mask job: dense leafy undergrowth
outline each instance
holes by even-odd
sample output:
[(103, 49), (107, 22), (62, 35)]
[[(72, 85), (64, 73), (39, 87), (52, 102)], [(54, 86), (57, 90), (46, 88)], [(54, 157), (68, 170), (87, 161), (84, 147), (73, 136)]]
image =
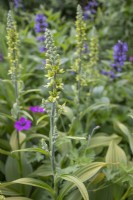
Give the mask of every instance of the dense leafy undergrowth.
[(86, 1), (72, 1), (68, 0), (62, 1), (44, 0), (15, 0), (11, 2), (0, 1), (0, 16), (1, 20), (0, 29), (0, 138), (0, 199), (19, 200), (84, 200), (133, 200), (133, 194), (133, 103), (133, 45), (132, 29), (133, 25), (133, 3), (131, 0), (123, 1), (110, 0)]

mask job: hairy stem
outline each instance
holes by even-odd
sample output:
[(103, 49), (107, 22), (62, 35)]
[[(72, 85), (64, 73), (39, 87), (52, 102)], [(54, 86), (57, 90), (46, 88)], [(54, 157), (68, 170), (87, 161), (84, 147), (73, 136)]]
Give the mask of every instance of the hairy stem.
[(78, 71), (79, 79), (77, 84), (78, 96), (78, 107), (79, 109), (80, 101), (80, 93), (81, 87), (80, 78), (82, 66), (81, 65), (81, 61), (82, 57), (81, 59), (82, 55), (81, 57), (82, 53), (81, 50), (79, 56), (80, 59)]
[(53, 187), (55, 191), (55, 200), (56, 198), (57, 190), (55, 182), (56, 167), (55, 162), (55, 133), (56, 135), (55, 131), (56, 125), (55, 119), (56, 115), (55, 117), (56, 113), (56, 102), (54, 102), (53, 101), (51, 110), (50, 123), (50, 143), (51, 159), (51, 163), (53, 178)]
[(50, 135), (50, 143), (51, 157), (51, 161), (53, 174), (54, 176), (55, 172), (55, 120), (56, 106), (56, 102), (53, 102), (52, 105), (51, 113), (50, 120), (50, 128), (51, 126)]

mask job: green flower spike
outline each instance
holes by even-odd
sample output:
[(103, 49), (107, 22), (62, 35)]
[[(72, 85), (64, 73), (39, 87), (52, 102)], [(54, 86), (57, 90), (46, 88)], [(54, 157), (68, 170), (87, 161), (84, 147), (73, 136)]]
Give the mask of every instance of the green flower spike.
[(19, 39), (18, 34), (16, 29), (16, 25), (14, 21), (13, 20), (11, 13), (11, 11), (9, 11), (7, 19), (7, 36), (8, 52), (8, 59), (10, 64), (10, 68), (9, 73), (11, 76), (11, 78), (14, 84), (15, 84), (16, 80), (17, 82), (19, 71), (19, 67), (18, 63), (19, 57)]
[(76, 58), (75, 63), (73, 67), (73, 69), (76, 73), (77, 72), (76, 80), (78, 81), (78, 85), (81, 84), (82, 86), (82, 77), (84, 69), (84, 63), (85, 59), (84, 46), (87, 40), (86, 33), (86, 24), (84, 20), (83, 19), (83, 13), (82, 9), (80, 5), (79, 4), (77, 8), (76, 25), (76, 42), (77, 40), (76, 47)]
[(47, 74), (45, 75), (47, 78), (47, 82), (48, 80), (47, 86), (49, 89), (49, 95), (48, 100), (44, 103), (48, 103), (51, 105), (50, 116), (50, 128), (49, 141), (49, 145), (51, 157), (51, 164), (53, 173), (53, 177), (54, 187), (56, 187), (55, 184), (56, 169), (55, 158), (55, 144), (57, 136), (58, 136), (57, 131), (56, 125), (57, 117), (57, 112), (58, 106), (59, 108), (58, 102), (60, 91), (63, 87), (62, 78), (61, 80), (60, 76), (63, 72), (63, 71), (60, 67), (60, 57), (58, 53), (57, 54), (57, 49), (55, 45), (54, 44), (53, 38), (50, 31), (47, 29), (45, 33), (46, 38), (45, 42), (46, 50), (47, 48), (46, 55), (46, 62), (45, 69), (47, 70)]
[(11, 112), (15, 119), (18, 119), (19, 111), (19, 78), (20, 73), (19, 62), (19, 37), (16, 29), (16, 25), (12, 17), (11, 11), (8, 12), (7, 23), (7, 35), (8, 53), (8, 58), (10, 66), (9, 73), (11, 76), (11, 80), (12, 80), (15, 91), (15, 94), (16, 102), (13, 106), (13, 108)]
[(90, 44), (89, 46), (90, 52), (89, 56), (90, 60), (89, 59), (88, 74), (89, 72), (92, 78), (92, 74), (95, 79), (99, 74), (98, 69), (97, 71), (97, 66), (99, 58), (99, 42), (95, 27), (94, 26), (91, 32)]
[(62, 79), (61, 79), (59, 75), (63, 73), (63, 69), (60, 69), (60, 57), (58, 53), (57, 54), (57, 49), (54, 44), (52, 36), (50, 31), (47, 29), (45, 34), (46, 36), (46, 40), (45, 42), (47, 51), (46, 56), (46, 62), (45, 69), (47, 70), (47, 74), (45, 75), (48, 79), (47, 87), (49, 87), (50, 88), (48, 102), (56, 102), (59, 97), (60, 91), (63, 87)]
[(76, 72), (76, 77), (77, 87), (73, 87), (74, 89), (75, 97), (75, 101), (78, 106), (80, 102), (80, 100), (82, 87), (87, 85), (87, 77), (86, 75), (87, 71), (87, 67), (86, 63), (87, 59), (85, 52), (85, 48), (84, 47), (87, 43), (86, 28), (86, 24), (83, 18), (83, 13), (82, 9), (80, 5), (79, 4), (77, 8), (76, 25), (76, 46), (75, 59), (74, 63), (72, 67), (72, 70)]

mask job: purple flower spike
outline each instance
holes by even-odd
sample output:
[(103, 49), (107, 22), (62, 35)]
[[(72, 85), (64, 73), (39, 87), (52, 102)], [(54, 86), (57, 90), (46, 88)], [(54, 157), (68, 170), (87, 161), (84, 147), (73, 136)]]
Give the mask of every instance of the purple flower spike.
[(31, 106), (30, 109), (33, 113), (38, 113), (36, 112), (43, 113), (45, 111), (44, 108), (43, 108), (39, 106)]
[(19, 131), (25, 130), (29, 130), (31, 127), (32, 120), (31, 122), (31, 120), (27, 120), (25, 117), (21, 117), (17, 122), (16, 120), (14, 127)]
[(95, 15), (97, 10), (98, 4), (96, 0), (90, 0), (86, 6), (84, 8), (84, 12), (83, 17), (84, 15), (84, 20), (86, 20), (93, 17), (93, 15)]
[(19, 7), (22, 7), (22, 0), (14, 0), (14, 6), (17, 10)]
[(117, 72), (118, 73), (120, 73), (122, 70), (123, 64), (124, 66), (124, 61), (126, 61), (126, 54), (128, 50), (128, 48), (127, 43), (125, 43), (119, 40), (117, 44), (115, 44), (113, 48), (113, 52), (114, 62), (109, 65), (113, 68), (109, 71), (105, 71), (104, 69), (101, 73), (101, 74), (108, 76), (113, 79), (117, 78), (118, 76)]
[(126, 53), (128, 50), (128, 48), (127, 43), (123, 43), (122, 41), (117, 41), (119, 42), (115, 45), (114, 46), (113, 48), (114, 52), (113, 54), (114, 58), (114, 63), (110, 66), (115, 67), (116, 72), (117, 71), (117, 67), (122, 67), (124, 65), (124, 61), (126, 61)]
[(46, 36), (44, 35), (47, 27), (48, 25), (47, 21), (46, 23), (47, 18), (42, 14), (37, 14), (35, 17), (35, 24), (34, 28), (37, 35), (37, 41), (40, 42), (40, 49), (39, 49), (41, 53), (45, 52), (46, 50), (44, 43), (45, 39), (46, 41)]
[(48, 25), (46, 21), (47, 18), (43, 15), (42, 14), (38, 14), (35, 16), (35, 20), (36, 24), (35, 25), (35, 29), (36, 33), (42, 33), (43, 34), (45, 32), (46, 28)]

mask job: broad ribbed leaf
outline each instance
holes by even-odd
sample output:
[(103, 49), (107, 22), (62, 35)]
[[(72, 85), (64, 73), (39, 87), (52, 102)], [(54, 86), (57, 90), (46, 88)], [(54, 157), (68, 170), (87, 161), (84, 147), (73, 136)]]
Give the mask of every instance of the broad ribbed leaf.
[(49, 185), (44, 182), (43, 181), (32, 178), (20, 178), (22, 179), (18, 179), (10, 182), (5, 183), (1, 183), (0, 185), (0, 189), (1, 188), (15, 184), (21, 184), (33, 186), (45, 189), (50, 192), (50, 194), (54, 196), (54, 191)]
[(0, 154), (8, 155), (13, 156), (10, 154), (12, 153), (5, 150), (1, 149), (0, 149)]
[(21, 95), (25, 95), (29, 93), (36, 92), (40, 92), (40, 89), (29, 89), (31, 90), (23, 91), (21, 94)]
[(89, 198), (87, 190), (85, 186), (80, 179), (74, 176), (68, 175), (61, 175), (61, 179), (62, 177), (63, 179), (71, 182), (78, 187), (79, 190), (84, 200), (89, 200)]
[(115, 128), (115, 129), (121, 132), (122, 134), (122, 136), (123, 134), (128, 141), (130, 146), (130, 148), (133, 154), (133, 134), (131, 133), (130, 132), (128, 128), (123, 124), (118, 121), (116, 121), (114, 122)]
[(42, 116), (38, 119), (36, 123), (37, 125), (43, 120), (49, 117), (47, 116), (49, 115), (44, 115)]
[(66, 140), (67, 139), (80, 140), (86, 140), (86, 138), (85, 137), (81, 137), (71, 136), (66, 136)]
[(32, 200), (32, 199), (24, 197), (10, 197), (6, 198), (6, 200)]
[[(105, 162), (112, 164), (110, 163), (114, 164), (118, 164), (120, 163), (127, 164), (127, 158), (125, 152), (113, 141), (112, 141), (109, 146), (106, 156), (105, 160), (107, 161)], [(113, 167), (116, 168), (116, 166)]]
[(91, 138), (89, 146), (89, 148), (95, 148), (100, 147), (109, 146), (110, 142), (113, 140), (115, 140), (116, 143), (119, 143), (121, 141), (121, 137), (117, 136), (119, 135), (114, 134), (110, 136), (108, 136), (104, 134), (99, 134), (97, 137), (97, 135)]
[(12, 151), (12, 153), (19, 152), (38, 152), (45, 155), (49, 155), (49, 152), (43, 149), (39, 148), (25, 148), (27, 149), (23, 149)]
[[(106, 163), (100, 162), (94, 162), (96, 163), (92, 163), (83, 167), (82, 167), (76, 171), (73, 175), (77, 177), (82, 181), (80, 182), (84, 182), (88, 180), (94, 176), (99, 170), (105, 166), (106, 166)], [(73, 189), (75, 186), (75, 185), (71, 183), (67, 183), (66, 181), (66, 183), (61, 191), (59, 196), (57, 200), (63, 200), (64, 196), (68, 194), (72, 188)]]
[(72, 121), (74, 116), (73, 111), (72, 109), (66, 106), (63, 106), (63, 113), (62, 114), (68, 117), (69, 120)]

